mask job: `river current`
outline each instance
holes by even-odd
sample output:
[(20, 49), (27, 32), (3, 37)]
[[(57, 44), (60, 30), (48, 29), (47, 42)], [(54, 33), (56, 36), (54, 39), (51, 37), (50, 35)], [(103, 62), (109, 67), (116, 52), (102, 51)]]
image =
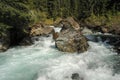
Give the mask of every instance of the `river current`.
[(21, 47), (19, 46), (12, 48), (5, 52), (1, 53), (0, 54), (0, 80), (72, 80), (71, 77), (73, 73), (78, 73), (80, 77), (81, 77), (85, 80), (120, 80), (120, 56), (119, 56), (112, 50), (100, 42), (97, 43), (93, 42), (89, 42), (89, 46), (90, 44), (88, 51), (80, 54), (74, 53), (76, 54), (72, 54), (58, 51), (55, 47), (55, 42), (53, 41), (51, 36), (49, 37), (41, 37), (37, 38), (40, 40), (35, 41), (33, 45), (29, 46), (23, 46)]

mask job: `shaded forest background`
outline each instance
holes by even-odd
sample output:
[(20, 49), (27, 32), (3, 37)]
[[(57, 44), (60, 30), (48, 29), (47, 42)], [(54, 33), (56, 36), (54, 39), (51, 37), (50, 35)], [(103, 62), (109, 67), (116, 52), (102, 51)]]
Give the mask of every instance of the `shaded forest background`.
[(110, 25), (112, 25), (112, 23), (120, 24), (120, 0), (0, 0), (0, 37), (3, 36), (5, 36), (8, 32), (10, 35), (11, 41), (15, 42), (14, 38), (17, 41), (21, 40), (23, 37), (27, 35), (28, 30), (30, 26), (40, 21), (44, 21), (48, 22), (48, 24), (54, 21), (58, 18), (65, 18), (71, 16), (75, 18), (80, 21), (82, 21), (88, 23), (93, 23), (99, 25), (105, 24)]

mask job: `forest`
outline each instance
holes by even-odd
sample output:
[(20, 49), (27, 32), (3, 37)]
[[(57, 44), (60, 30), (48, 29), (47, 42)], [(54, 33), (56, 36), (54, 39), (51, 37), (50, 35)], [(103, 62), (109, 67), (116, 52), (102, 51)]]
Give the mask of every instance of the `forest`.
[[(54, 21), (58, 18), (65, 18), (71, 16), (80, 21), (94, 21), (92, 22), (96, 21), (100, 21), (104, 20), (108, 21), (109, 26), (111, 22), (111, 21), (116, 23), (120, 20), (118, 19), (116, 21), (116, 15), (119, 19), (120, 12), (120, 1), (118, 0), (0, 0), (0, 37), (6, 35), (6, 33), (10, 33), (11, 38), (11, 42), (12, 41), (16, 42), (15, 41), (20, 40), (25, 36), (26, 36), (30, 26), (36, 23), (41, 21), (45, 21), (46, 19), (50, 19)], [(16, 39), (17, 40), (13, 41), (15, 37)], [(19, 35), (20, 34), (22, 35)]]

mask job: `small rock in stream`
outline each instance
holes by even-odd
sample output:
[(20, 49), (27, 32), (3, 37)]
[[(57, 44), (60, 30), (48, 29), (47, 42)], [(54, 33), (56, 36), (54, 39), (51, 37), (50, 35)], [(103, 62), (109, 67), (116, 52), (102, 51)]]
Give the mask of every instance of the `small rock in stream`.
[(78, 73), (74, 73), (74, 75), (73, 73), (71, 77), (72, 79), (73, 80), (84, 80), (82, 76), (81, 78)]

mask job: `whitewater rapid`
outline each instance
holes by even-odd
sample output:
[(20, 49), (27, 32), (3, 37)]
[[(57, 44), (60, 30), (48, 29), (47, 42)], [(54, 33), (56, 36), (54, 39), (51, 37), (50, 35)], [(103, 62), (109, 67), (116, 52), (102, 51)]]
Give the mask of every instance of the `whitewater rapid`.
[(7, 51), (3, 53), (0, 53), (0, 80), (72, 80), (71, 77), (73, 73), (77, 73), (85, 80), (120, 80), (120, 57), (116, 55), (116, 53), (112, 51), (113, 50), (107, 48), (104, 44), (100, 43), (89, 42), (90, 47), (89, 47), (88, 51), (80, 54), (74, 53), (76, 54), (71, 54), (69, 53), (67, 54), (63, 52), (58, 51), (55, 47), (55, 44), (51, 36), (49, 37), (39, 37), (39, 40), (35, 41), (33, 45), (31, 46), (26, 46), (20, 47), (20, 46), (13, 48), (12, 48)]

